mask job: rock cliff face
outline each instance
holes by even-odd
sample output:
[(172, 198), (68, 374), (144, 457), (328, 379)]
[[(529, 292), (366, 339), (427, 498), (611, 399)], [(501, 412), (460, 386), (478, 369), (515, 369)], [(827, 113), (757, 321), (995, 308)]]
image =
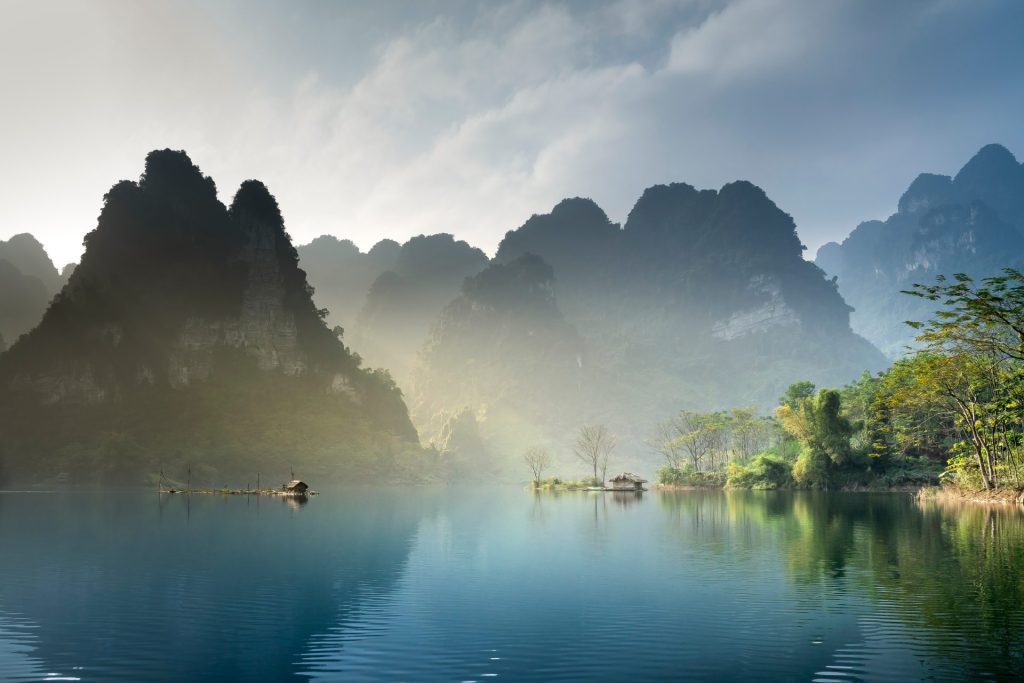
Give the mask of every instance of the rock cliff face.
[(913, 343), (914, 332), (903, 321), (928, 319), (935, 311), (933, 304), (900, 293), (916, 283), (932, 283), (936, 276), (962, 272), (976, 278), (998, 274), (1004, 267), (1018, 267), (1024, 257), (1024, 168), (1004, 146), (989, 145), (981, 149), (954, 177), (926, 173), (917, 176), (899, 200), (897, 212), (884, 221), (862, 222), (841, 244), (829, 243), (819, 249), (815, 262), (831, 276), (837, 277), (839, 290), (855, 310), (850, 319), (854, 330), (871, 340), (891, 357), (896, 357)]
[[(0, 356), (0, 407), (17, 406), (24, 423), (1, 425), (12, 429), (14, 442), (46, 452), (57, 462), (68, 448), (102, 449), (109, 434), (126, 432), (137, 445), (161, 438), (160, 448), (180, 451), (189, 444), (223, 442), (218, 456), (250, 447), (261, 430), (272, 429), (272, 439), (290, 439), (313, 450), (364, 447), (363, 458), (391, 438), (414, 445), (417, 437), (399, 392), (387, 376), (360, 369), (359, 361), (323, 323), (326, 312), (317, 309), (274, 198), (258, 180), (243, 183), (229, 208), (219, 202), (213, 181), (203, 176), (183, 152), (152, 152), (140, 181), (118, 183), (109, 193), (96, 230), (86, 237), (87, 252), (37, 327)], [(58, 414), (75, 429), (46, 439), (30, 432)], [(151, 420), (193, 431), (177, 442), (159, 426), (145, 430)], [(258, 422), (251, 432), (229, 439), (232, 416), (240, 422)], [(206, 411), (187, 411), (182, 404), (212, 402)], [(124, 414), (142, 411), (138, 424), (124, 426)], [(287, 396), (288, 404), (269, 413), (270, 406)], [(307, 454), (297, 453), (288, 458), (302, 460)], [(132, 462), (135, 470), (150, 463)]]
[(255, 359), (261, 371), (276, 371), (293, 377), (307, 370), (305, 355), (300, 347), (295, 314), (286, 307), (286, 286), (277, 250), (279, 225), (274, 225), (254, 216), (245, 216), (240, 226), (246, 237), (237, 257), (247, 270), (239, 315), (216, 320), (189, 317), (172, 345), (168, 369), (168, 380), (172, 386), (188, 386), (191, 382), (207, 380), (212, 369), (215, 353), (218, 348), (240, 348)]
[(712, 328), (712, 336), (726, 341), (739, 339), (751, 335), (763, 333), (777, 327), (801, 326), (801, 320), (797, 313), (787, 305), (778, 282), (775, 278), (761, 275), (752, 277), (748, 288), (753, 292), (767, 296), (768, 300), (759, 306), (734, 312), (727, 318), (716, 321)]

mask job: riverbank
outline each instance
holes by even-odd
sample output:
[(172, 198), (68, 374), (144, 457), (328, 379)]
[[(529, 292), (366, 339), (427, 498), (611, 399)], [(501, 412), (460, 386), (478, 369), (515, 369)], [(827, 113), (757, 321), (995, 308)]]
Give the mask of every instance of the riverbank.
[[(800, 487), (790, 486), (771, 488), (757, 488), (722, 485), (664, 484), (656, 483), (651, 485), (652, 490), (669, 491), (731, 490), (735, 491), (750, 490), (785, 491), (808, 490)], [(835, 492), (897, 492), (918, 494), (924, 487), (920, 485), (904, 484), (888, 486), (882, 485), (851, 484), (824, 490)]]
[(919, 490), (916, 495), (916, 499), (943, 502), (971, 503), (993, 505), (1024, 505), (1024, 489), (1007, 488), (991, 490), (965, 490), (947, 486), (945, 487), (926, 487)]

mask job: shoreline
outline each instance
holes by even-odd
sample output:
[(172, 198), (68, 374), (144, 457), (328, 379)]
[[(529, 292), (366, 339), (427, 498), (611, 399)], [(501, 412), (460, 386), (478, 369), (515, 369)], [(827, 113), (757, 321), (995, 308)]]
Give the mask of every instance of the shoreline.
[[(651, 490), (672, 491), (708, 491), (713, 490), (724, 491), (728, 490), (735, 491), (809, 491), (813, 489), (794, 487), (788, 487), (769, 489), (757, 489), (741, 487), (680, 485), (668, 484), (651, 484)], [(924, 488), (920, 485), (900, 485), (888, 487), (877, 487), (858, 485), (838, 487), (831, 489), (817, 489), (822, 492), (840, 493), (885, 493), (889, 492), (910, 493), (916, 494)]]
[(927, 487), (921, 489), (915, 494), (915, 498), (920, 501), (928, 501), (977, 504), (982, 505), (1024, 505), (1024, 489), (1005, 488), (989, 490), (966, 491), (948, 487)]

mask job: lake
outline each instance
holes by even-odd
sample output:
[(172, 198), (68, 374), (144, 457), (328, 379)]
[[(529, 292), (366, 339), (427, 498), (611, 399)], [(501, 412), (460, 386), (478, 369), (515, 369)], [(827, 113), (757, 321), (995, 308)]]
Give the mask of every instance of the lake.
[(296, 501), (201, 495), (160, 497), (153, 491), (1, 493), (0, 501), (0, 680), (488, 681), (775, 680), (806, 681), (1008, 680), (1024, 672), (1024, 519), (1018, 510), (919, 504), (906, 494), (727, 492), (648, 492), (641, 496), (591, 493), (538, 494), (514, 488), (380, 488), (327, 491), (300, 506)]

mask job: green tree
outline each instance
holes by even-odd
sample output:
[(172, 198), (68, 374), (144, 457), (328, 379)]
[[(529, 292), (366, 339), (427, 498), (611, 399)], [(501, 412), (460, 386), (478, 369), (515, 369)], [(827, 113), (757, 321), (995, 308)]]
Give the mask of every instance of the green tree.
[(952, 420), (958, 439), (953, 445), (949, 466), (950, 471), (965, 474), (965, 465), (972, 461), (982, 486), (987, 489), (1021, 482), (1021, 444), (1024, 431), (1024, 404), (1021, 400), (1020, 380), (1024, 372), (1024, 274), (1015, 269), (1005, 269), (1003, 275), (983, 279), (979, 284), (965, 274), (957, 273), (951, 281), (940, 275), (934, 285), (916, 285), (906, 293), (939, 303), (941, 307), (933, 319), (926, 322), (909, 322), (919, 333), (918, 339), (926, 348), (901, 369), (910, 372), (919, 390), (893, 393), (893, 407), (920, 406), (923, 401)]
[(816, 388), (812, 382), (804, 380), (791, 384), (780, 399), (780, 405), (788, 406), (795, 410), (801, 402), (812, 397)]
[(920, 332), (918, 340), (924, 342), (931, 351), (957, 348), (975, 353), (990, 353), (1001, 358), (1024, 361), (1024, 273), (1014, 269), (1006, 268), (1003, 275), (982, 279), (980, 286), (964, 273), (955, 274), (952, 282), (940, 274), (935, 285), (915, 285), (905, 293), (934, 302), (941, 302), (942, 308), (931, 321), (923, 322), (907, 321)]
[(801, 443), (801, 451), (793, 470), (794, 479), (800, 484), (818, 488), (828, 487), (833, 471), (849, 463), (851, 458), (850, 440), (854, 430), (849, 420), (841, 415), (841, 397), (837, 390), (823, 389), (816, 396), (795, 398), (795, 407), (786, 402), (777, 409), (777, 415), (784, 428)]

